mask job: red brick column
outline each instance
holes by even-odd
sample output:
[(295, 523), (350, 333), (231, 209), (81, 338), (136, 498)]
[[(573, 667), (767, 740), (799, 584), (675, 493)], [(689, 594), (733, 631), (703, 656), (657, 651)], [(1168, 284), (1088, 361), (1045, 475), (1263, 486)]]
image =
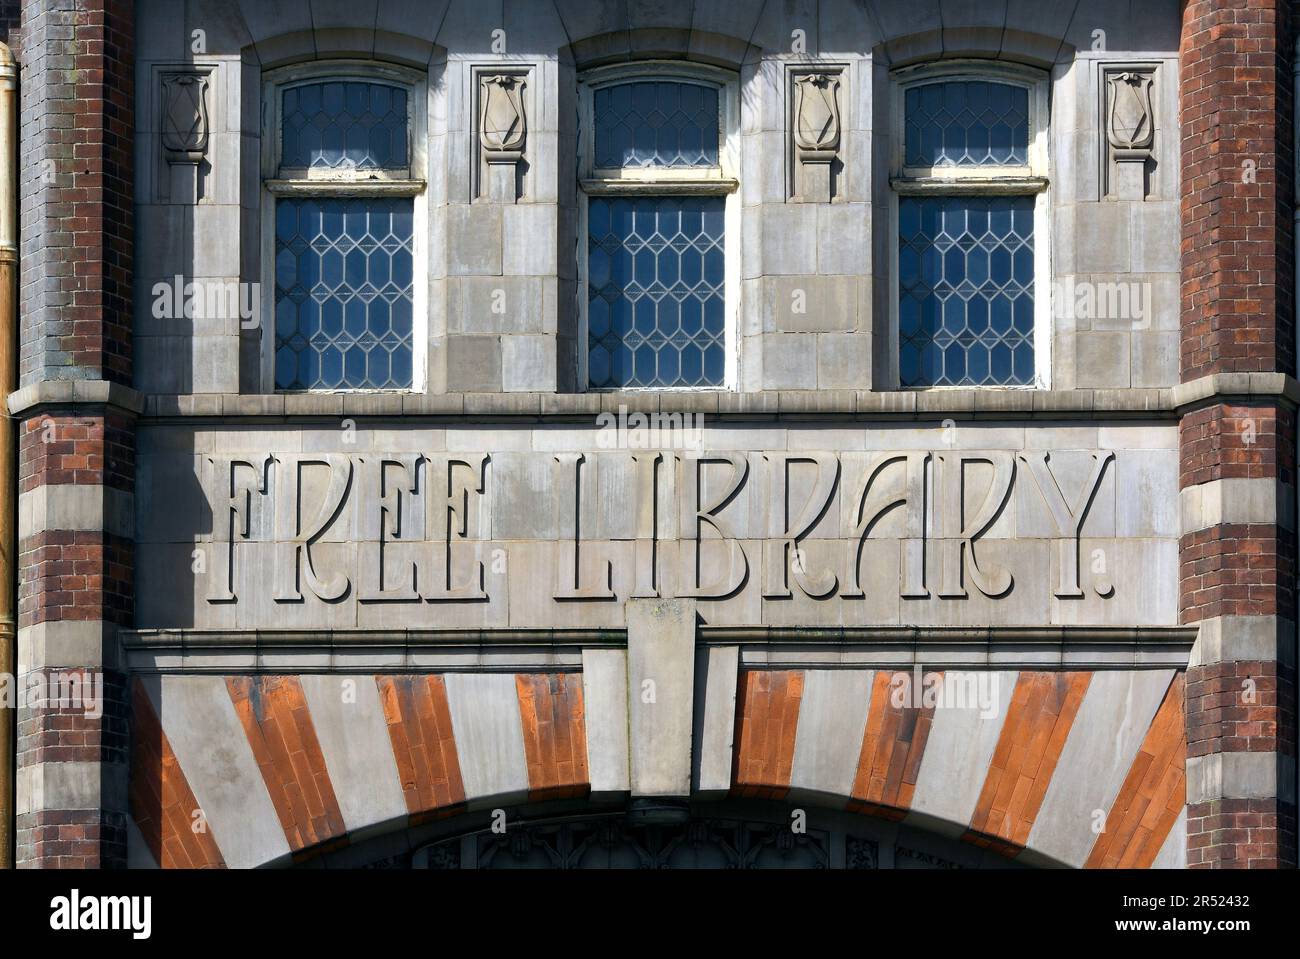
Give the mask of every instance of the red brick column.
[(1185, 4), (1181, 50), (1182, 272), (1182, 382), (1200, 381), (1180, 421), (1182, 529), (1180, 564), (1182, 621), (1202, 627), (1187, 678), (1188, 866), (1195, 868), (1295, 866), (1296, 860), (1295, 797), (1296, 716), (1295, 697), (1296, 584), (1295, 479), (1296, 422), (1294, 405), (1283, 396), (1284, 375), (1295, 370), (1294, 242), (1292, 212), (1292, 9), (1287, 0), (1191, 0)]
[(26, 691), (18, 713), (16, 862), (19, 867), (114, 867), (126, 863), (127, 705), (115, 631), (133, 620), (134, 414), (139, 402), (130, 388), (134, 113), (134, 12), (131, 0), (23, 0), (22, 99), (20, 164), (22, 238), (20, 388), (8, 402), (19, 421), (19, 675)]

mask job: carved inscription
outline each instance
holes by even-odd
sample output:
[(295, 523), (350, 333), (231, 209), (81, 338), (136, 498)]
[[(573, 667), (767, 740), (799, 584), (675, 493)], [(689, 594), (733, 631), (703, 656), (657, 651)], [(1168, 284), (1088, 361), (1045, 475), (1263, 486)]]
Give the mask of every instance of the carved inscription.
[[(763, 599), (862, 600), (883, 586), (866, 557), (873, 541), (893, 542), (898, 555), (896, 593), (904, 599), (1002, 599), (1017, 589), (1016, 545), (1022, 534), (1009, 534), (1008, 516), (1039, 516), (1033, 539), (1053, 541), (1052, 595), (1059, 599), (1110, 598), (1115, 587), (1103, 569), (1084, 568), (1080, 547), (1100, 491), (1115, 468), (1115, 452), (1073, 452), (1066, 469), (1046, 451), (913, 451), (847, 454), (828, 452), (685, 452), (657, 451), (537, 454), (536, 466), (495, 475), (490, 453), (300, 454), (210, 457), (206, 491), (213, 517), (212, 567), (207, 573), (206, 600), (213, 604), (239, 602), (238, 582), (269, 590), (275, 603), (490, 603), (485, 558), (496, 555), (506, 567), (510, 550), (522, 541), (547, 539), (549, 596), (558, 603), (602, 603), (634, 597), (678, 596), (725, 601), (754, 581)], [(520, 516), (493, 517), (492, 491), (526, 483), (523, 496), (509, 496)], [(240, 578), (244, 548), (264, 544), (273, 568)], [(613, 540), (631, 540), (627, 576), (619, 577), (606, 549)], [(518, 523), (550, 534), (516, 532)]]

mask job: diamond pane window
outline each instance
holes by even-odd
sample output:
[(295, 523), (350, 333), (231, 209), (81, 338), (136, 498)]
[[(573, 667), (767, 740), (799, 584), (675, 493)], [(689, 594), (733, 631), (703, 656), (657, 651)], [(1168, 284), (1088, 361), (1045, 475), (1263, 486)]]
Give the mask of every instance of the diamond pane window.
[(330, 80), (291, 87), (283, 92), (282, 112), (281, 166), (288, 168), (336, 169), (400, 169), (408, 167), (408, 95), (405, 89), (384, 84), (353, 80)]
[(902, 387), (931, 386), (1032, 385), (1035, 377), (1034, 340), (1034, 198), (1030, 196), (904, 196), (899, 198), (899, 370)]
[(974, 80), (951, 80), (914, 86), (905, 91), (905, 167), (966, 166), (1022, 166), (1028, 164), (1029, 124), (1028, 89), (1005, 83)]
[(400, 389), (412, 386), (413, 312), (413, 201), (409, 198), (280, 198), (275, 205), (275, 385), (283, 390), (340, 389)]
[(596, 89), (594, 93), (595, 163), (596, 168), (647, 167), (671, 168), (716, 167), (719, 161), (719, 94), (717, 88), (686, 82), (639, 80)]
[(704, 196), (661, 197), (645, 196), (632, 198), (591, 197), (588, 210), (588, 371), (592, 388), (720, 386), (725, 379), (724, 198)]

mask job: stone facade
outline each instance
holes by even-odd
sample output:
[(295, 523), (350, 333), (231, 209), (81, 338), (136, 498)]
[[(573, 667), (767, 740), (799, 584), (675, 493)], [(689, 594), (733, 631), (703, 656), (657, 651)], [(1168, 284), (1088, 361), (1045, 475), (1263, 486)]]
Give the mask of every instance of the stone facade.
[[(19, 673), (103, 676), (103, 711), (30, 704), (19, 709), (18, 858), (21, 866), (191, 866), (524, 860), (581, 861), (546, 817), (618, 811), (689, 815), (696, 848), (731, 821), (756, 859), (790, 842), (753, 824), (815, 811), (800, 853), (821, 864), (1124, 867), (1274, 867), (1295, 864), (1296, 431), (1292, 5), (1205, 0), (1126, 3), (792, 2), (480, 4), (464, 1), (30, 0), (0, 7), (22, 67), (22, 384), (8, 404), (21, 423)], [(657, 189), (721, 198), (724, 371), (711, 388), (589, 390), (589, 230), (593, 197), (647, 196), (646, 171), (608, 175), (592, 157), (592, 85), (612, 77), (703, 76), (721, 92), (717, 170)], [(404, 197), (413, 213), (411, 389), (277, 391), (278, 202), (328, 195)], [(899, 209), (953, 192), (1030, 197), (1033, 365), (1023, 387), (903, 387)], [(410, 151), (400, 177), (283, 173), (279, 90), (328, 72), (389, 77), (410, 95)], [(908, 166), (904, 113), (911, 82), (946, 75), (1003, 78), (1028, 92), (1025, 168), (957, 185)], [(496, 813), (531, 824), (505, 852), (473, 838)]]

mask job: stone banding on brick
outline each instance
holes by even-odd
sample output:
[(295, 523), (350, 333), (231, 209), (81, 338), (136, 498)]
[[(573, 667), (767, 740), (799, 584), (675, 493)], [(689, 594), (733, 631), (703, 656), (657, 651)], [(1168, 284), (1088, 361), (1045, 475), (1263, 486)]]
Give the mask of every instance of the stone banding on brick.
[(38, 622), (20, 629), (18, 634), (19, 660), (29, 670), (76, 668), (119, 668), (119, 662), (116, 625), (101, 620), (54, 620)]
[[(110, 628), (132, 623), (133, 574), (134, 404), (131, 391), (134, 184), (134, 4), (115, 0), (87, 0), (74, 6), (26, 2), (23, 20), (22, 138), (21, 389), (11, 400), (18, 419), (21, 511), (19, 624), (30, 661), (19, 660), (20, 673), (56, 661), (61, 668), (83, 667), (104, 675), (104, 714), (95, 720), (71, 708), (19, 710), (19, 777), (46, 785), (27, 792), (27, 805), (18, 817), (18, 866), (125, 866), (127, 841), (126, 750), (128, 706), (125, 679), (105, 653)], [(82, 799), (47, 785), (61, 779), (88, 786)], [(100, 788), (90, 789), (92, 765)], [(85, 757), (69, 762), (62, 752)]]
[(1200, 620), (1197, 640), (1188, 663), (1189, 668), (1241, 661), (1270, 661), (1274, 659), (1294, 666), (1296, 627), (1291, 621), (1274, 616), (1259, 615), (1255, 616), (1217, 616)]
[(1226, 478), (1184, 488), (1180, 492), (1180, 508), (1183, 534), (1193, 533), (1220, 525), (1277, 525), (1294, 531), (1296, 497), (1295, 488), (1268, 478)]
[(44, 530), (83, 531), (104, 531), (114, 536), (130, 539), (135, 535), (135, 505), (132, 493), (96, 485), (74, 484), (45, 484), (21, 494), (18, 503), (20, 540)]
[(1155, 864), (1174, 825), (1185, 813), (1186, 791), (1185, 783), (1183, 721), (1183, 676), (1177, 675), (1169, 685), (1159, 710), (1148, 727), (1144, 741), (1125, 778), (1119, 793), (1111, 805), (1104, 829), (1098, 836), (1085, 864), (1086, 868), (1147, 868)]
[[(472, 675), (463, 673), (253, 677), (157, 675), (138, 678), (134, 703), (140, 729), (158, 729), (132, 746), (137, 768), (171, 752), (161, 776), (132, 789), (132, 809), (144, 861), (247, 866), (307, 857), (375, 833), (475, 808), (512, 810), (522, 803), (587, 796), (598, 759), (600, 712), (587, 711), (577, 673), (533, 672)], [(928, 707), (895, 701), (896, 670), (741, 669), (735, 715), (714, 717), (736, 745), (725, 750), (732, 793), (838, 808), (935, 829), (1031, 862), (1149, 865), (1170, 854), (1169, 833), (1178, 827), (1182, 790), (1172, 785), (1182, 769), (1181, 723), (1168, 720), (1182, 676), (1171, 669), (1132, 673), (1000, 673), (996, 701), (986, 717), (974, 708)], [(1074, 721), (1040, 703), (1029, 722), (1036, 691), (1063, 683)], [(272, 796), (309, 770), (320, 807)], [(1079, 802), (1102, 809), (1122, 830), (1101, 844)], [(198, 849), (176, 830), (203, 819), (214, 846)], [(219, 763), (205, 744), (217, 733), (232, 747)], [(694, 737), (704, 743), (722, 730), (706, 727)], [(1012, 808), (1005, 797), (1024, 794), (1025, 800)], [(1014, 770), (1007, 761), (1028, 749)], [(1157, 828), (1146, 823), (1158, 806)], [(607, 799), (629, 793), (607, 788)], [(1003, 709), (1014, 698), (1022, 707)]]
[(300, 683), (296, 677), (280, 676), (227, 677), (226, 685), (291, 849), (295, 854), (310, 847), (325, 846), (345, 835), (346, 829)]
[(991, 840), (996, 848), (1009, 849), (1026, 846), (1035, 822), (1093, 676), (1086, 672), (1021, 672), (970, 823), (966, 839), (979, 844)]
[(1296, 449), (1295, 386), (1287, 375), (1296, 368), (1293, 195), (1280, 172), (1292, 168), (1294, 111), (1291, 70), (1294, 28), (1291, 5), (1267, 0), (1245, 7), (1216, 0), (1193, 0), (1184, 6), (1180, 58), (1182, 214), (1182, 385), (1173, 389), (1183, 408), (1180, 426), (1182, 530), (1180, 564), (1182, 622), (1202, 625), (1186, 680), (1187, 794), (1187, 864), (1193, 868), (1295, 865), (1295, 795)]

